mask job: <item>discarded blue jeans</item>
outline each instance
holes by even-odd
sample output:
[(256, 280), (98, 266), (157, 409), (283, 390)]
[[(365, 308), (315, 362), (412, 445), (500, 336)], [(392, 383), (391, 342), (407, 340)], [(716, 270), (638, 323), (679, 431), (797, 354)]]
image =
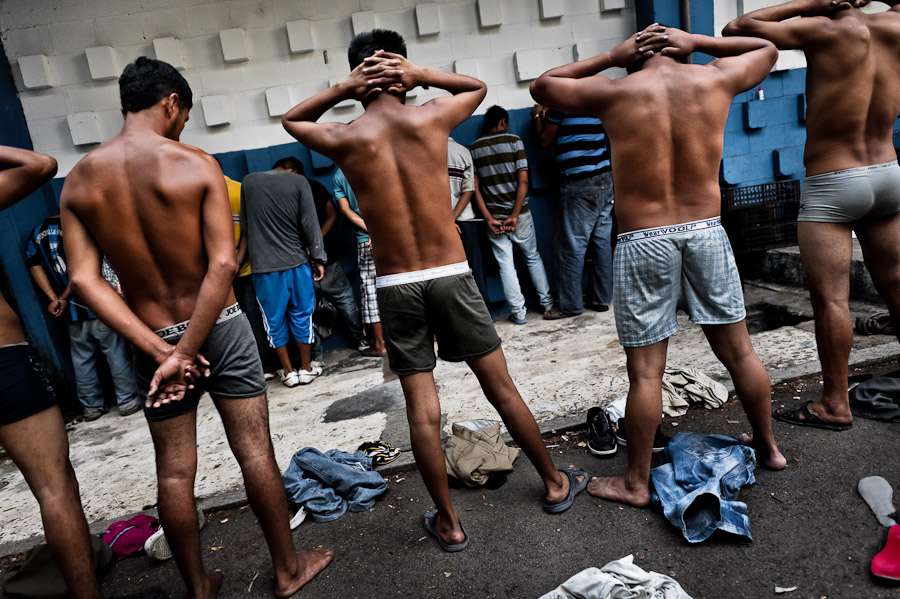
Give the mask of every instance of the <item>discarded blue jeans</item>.
[(382, 476), (372, 471), (371, 459), (362, 452), (351, 454), (332, 449), (323, 454), (315, 448), (307, 447), (295, 453), (288, 468), (283, 475), (283, 479), (289, 502), (305, 506), (315, 522), (327, 522), (337, 519), (349, 509), (354, 512), (364, 511), (374, 506), (374, 499), (387, 490), (387, 484)]
[(755, 482), (754, 473), (756, 462), (754, 450), (729, 437), (679, 432), (661, 454), (661, 465), (651, 470), (651, 478), (654, 489), (653, 500), (662, 506), (666, 518), (682, 531), (685, 538), (692, 543), (703, 542), (718, 529), (752, 540), (746, 504), (735, 500), (741, 487)]

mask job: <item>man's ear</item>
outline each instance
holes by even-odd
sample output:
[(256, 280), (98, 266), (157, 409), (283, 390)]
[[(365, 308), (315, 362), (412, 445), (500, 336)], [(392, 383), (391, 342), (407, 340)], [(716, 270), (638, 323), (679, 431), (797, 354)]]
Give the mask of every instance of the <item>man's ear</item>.
[(167, 116), (171, 116), (173, 113), (176, 114), (180, 111), (180, 98), (176, 92), (173, 92), (164, 99), (167, 115)]

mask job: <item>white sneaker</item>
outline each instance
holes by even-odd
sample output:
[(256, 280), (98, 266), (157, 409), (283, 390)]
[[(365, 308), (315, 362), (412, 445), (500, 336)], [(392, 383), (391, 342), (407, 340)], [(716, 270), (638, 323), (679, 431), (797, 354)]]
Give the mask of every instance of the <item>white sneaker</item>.
[(312, 382), (322, 373), (321, 368), (312, 367), (309, 371), (301, 369), (293, 373), (298, 376), (298, 384), (304, 385)]
[(291, 530), (296, 529), (305, 519), (307, 515), (307, 510), (302, 506), (298, 506), (296, 513), (291, 506), (289, 513), (290, 519), (289, 525)]
[[(144, 550), (148, 557), (161, 561), (170, 559), (173, 555), (162, 526), (145, 541)], [(198, 523), (199, 529), (202, 530), (206, 523), (205, 515), (201, 509), (197, 507)]]
[(278, 376), (278, 372), (276, 371), (274, 372), (265, 372), (264, 374), (264, 378), (266, 381), (271, 380)]
[(285, 375), (282, 375), (281, 380), (282, 384), (290, 388), (292, 388), (305, 383), (311, 382), (311, 380), (303, 382), (302, 375), (296, 371), (292, 371)]
[(361, 339), (363, 340), (358, 341), (357, 349), (359, 352), (363, 352), (369, 349), (370, 349), (370, 345), (368, 341), (365, 339)]
[(325, 366), (325, 362), (320, 360), (314, 360), (312, 361), (311, 362), (312, 369), (314, 372), (317, 368), (319, 371), (319, 375), (322, 372)]

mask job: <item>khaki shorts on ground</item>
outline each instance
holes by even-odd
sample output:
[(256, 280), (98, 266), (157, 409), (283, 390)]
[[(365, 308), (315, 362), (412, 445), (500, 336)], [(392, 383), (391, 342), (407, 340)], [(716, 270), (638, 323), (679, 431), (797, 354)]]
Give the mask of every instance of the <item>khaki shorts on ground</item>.
[(438, 340), (439, 356), (446, 361), (459, 362), (487, 355), (500, 347), (501, 341), (495, 330), (489, 313), (469, 269), (466, 273), (395, 285), (378, 287), (377, 295), (391, 371), (401, 376), (431, 371), (435, 368), (434, 339)]

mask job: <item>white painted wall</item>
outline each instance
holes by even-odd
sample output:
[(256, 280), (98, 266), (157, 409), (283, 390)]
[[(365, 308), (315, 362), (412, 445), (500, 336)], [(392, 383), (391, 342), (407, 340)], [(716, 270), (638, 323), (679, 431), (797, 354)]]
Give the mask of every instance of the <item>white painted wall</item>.
[[(346, 47), (352, 36), (354, 21), (396, 30), (406, 37), (411, 61), (434, 68), (452, 71), (455, 60), (490, 87), (481, 111), (495, 103), (513, 109), (532, 105), (527, 82), (516, 79), (573, 60), (575, 45), (582, 56), (609, 49), (636, 30), (631, 1), (623, 9), (601, 10), (603, 6), (619, 5), (599, 0), (482, 0), (483, 8), (500, 9), (501, 25), (481, 28), (477, 0), (263, 0), (0, 0), (0, 32), (13, 71), (36, 150), (56, 157), (64, 176), (93, 145), (74, 146), (67, 116), (75, 113), (94, 112), (101, 141), (109, 140), (122, 125), (116, 80), (92, 80), (85, 49), (109, 46), (116, 69), (120, 70), (140, 55), (154, 57), (154, 39), (177, 38), (185, 64), (183, 72), (195, 95), (194, 108), (182, 139), (211, 153), (268, 146), (291, 141), (276, 118), (269, 115), (265, 90), (286, 85), (294, 103), (326, 88), (330, 80), (347, 75)], [(19, 58), (40, 55), (47, 57), (51, 86), (43, 89), (25, 88)], [(285, 22), (309, 20), (314, 50), (291, 54)], [(437, 5), (439, 33), (418, 36), (416, 4)], [(224, 106), (230, 124), (207, 126), (201, 99), (210, 96), (222, 97), (207, 105)], [(232, 32), (221, 37), (245, 42), (230, 54), (239, 61), (225, 63), (219, 31), (242, 28), (243, 37)], [(325, 119), (348, 121), (359, 115), (360, 106), (331, 109)], [(533, 65), (534, 53), (521, 54), (518, 78), (514, 53), (536, 49), (540, 64)], [(420, 90), (413, 102), (422, 102), (441, 92)], [(562, 12), (560, 17), (541, 20), (541, 15)], [(421, 14), (433, 16), (433, 7), (426, 7)], [(109, 51), (95, 52), (106, 59)]]

